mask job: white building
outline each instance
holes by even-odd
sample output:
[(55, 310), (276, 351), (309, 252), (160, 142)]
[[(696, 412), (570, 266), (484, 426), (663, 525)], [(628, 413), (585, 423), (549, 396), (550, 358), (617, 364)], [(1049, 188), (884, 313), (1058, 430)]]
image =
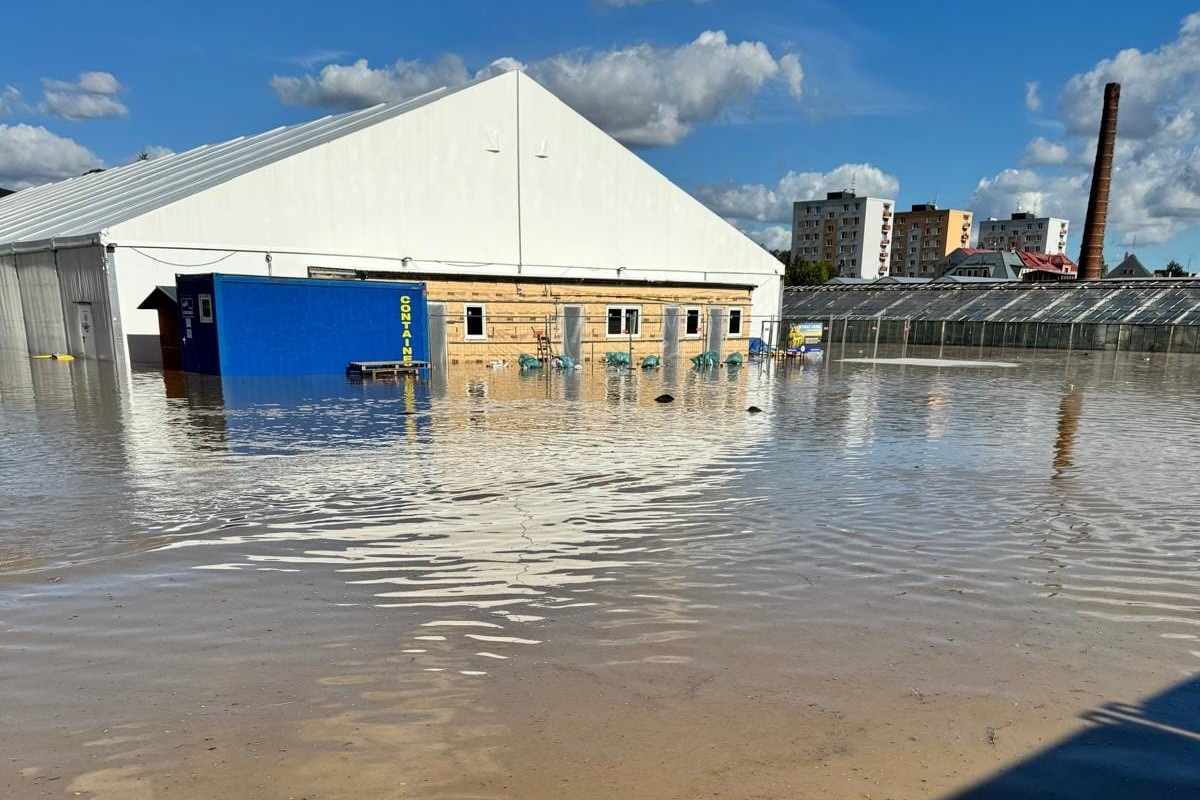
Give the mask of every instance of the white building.
[[(214, 272), (306, 277), (350, 273), (363, 277), (433, 276), (461, 282), (460, 302), (480, 279), (504, 283), (526, 298), (533, 284), (555, 304), (549, 284), (600, 286), (618, 302), (676, 286), (702, 295), (710, 285), (745, 298), (744, 312), (713, 306), (703, 315), (704, 329), (746, 337), (752, 320), (778, 317), (782, 267), (772, 256), (524, 74), (515, 71), (455, 88), (271, 131), (22, 191), (0, 200), (0, 347), (32, 353), (64, 352), (121, 363), (153, 363), (160, 359), (157, 314), (136, 307), (159, 284), (173, 284), (175, 274)], [(447, 303), (447, 319), (462, 317), (462, 309)], [(686, 335), (698, 336), (689, 317)]]
[(1069, 224), (1068, 220), (1050, 217), (1037, 217), (1031, 212), (1016, 212), (1007, 220), (988, 219), (979, 222), (978, 249), (1023, 251), (1059, 255), (1065, 254)]
[(892, 234), (893, 200), (858, 196), (853, 191), (830, 192), (825, 199), (798, 201), (793, 206), (792, 257), (812, 262), (826, 262), (835, 268), (840, 276), (873, 279), (888, 274)]

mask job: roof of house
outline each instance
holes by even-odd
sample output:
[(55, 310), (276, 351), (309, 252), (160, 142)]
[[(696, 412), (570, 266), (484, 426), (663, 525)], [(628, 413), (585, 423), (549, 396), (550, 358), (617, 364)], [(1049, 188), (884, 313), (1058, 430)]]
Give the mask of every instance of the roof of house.
[(1064, 274), (1064, 273), (1077, 274), (1078, 270), (1078, 265), (1066, 256), (1062, 254), (1049, 254), (1037, 252), (1018, 251), (1018, 255), (1027, 269)]
[(158, 285), (136, 308), (144, 310), (174, 309), (178, 304), (176, 285)]
[[(957, 248), (937, 265), (938, 278), (951, 277), (977, 277), (992, 280), (1019, 280), (1024, 263), (1016, 252), (962, 248)], [(975, 274), (986, 270), (986, 275)]]
[(1147, 269), (1133, 253), (1126, 253), (1122, 262), (1115, 267), (1109, 270), (1103, 277), (1103, 279), (1147, 278), (1154, 277), (1150, 270)]
[(379, 104), (369, 108), (284, 127), (146, 161), (142, 161), (16, 192), (0, 203), (0, 243), (39, 241), (54, 238), (91, 235), (288, 157), (416, 109), (487, 80), (481, 79), (455, 87), (438, 89), (404, 101)]

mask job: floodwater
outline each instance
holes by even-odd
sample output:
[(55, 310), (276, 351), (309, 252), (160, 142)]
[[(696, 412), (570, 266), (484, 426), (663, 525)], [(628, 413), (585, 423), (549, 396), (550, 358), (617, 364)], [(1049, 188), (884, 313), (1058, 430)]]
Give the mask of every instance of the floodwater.
[(0, 361), (0, 797), (157, 798), (795, 798), (1200, 797), (1200, 500), (1195, 421), (1200, 364), (1196, 357), (969, 351), (961, 357), (1016, 363), (1006, 370), (881, 363), (754, 364), (713, 374), (584, 372), (548, 377), (473, 368), (435, 382), (353, 385), (341, 379), (217, 381), (142, 371), (120, 379), (94, 363)]

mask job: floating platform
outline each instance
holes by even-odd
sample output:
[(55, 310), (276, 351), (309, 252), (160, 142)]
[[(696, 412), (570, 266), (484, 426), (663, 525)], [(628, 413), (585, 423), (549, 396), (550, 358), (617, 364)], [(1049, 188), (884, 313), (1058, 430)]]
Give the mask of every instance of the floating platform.
[(393, 378), (403, 375), (418, 375), (420, 370), (429, 368), (429, 362), (425, 361), (351, 361), (346, 368), (346, 377), (362, 380), (366, 379)]

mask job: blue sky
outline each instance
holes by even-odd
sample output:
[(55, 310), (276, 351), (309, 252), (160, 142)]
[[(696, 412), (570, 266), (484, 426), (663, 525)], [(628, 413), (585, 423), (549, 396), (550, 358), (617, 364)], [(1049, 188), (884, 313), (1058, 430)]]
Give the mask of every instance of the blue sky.
[(216, 1), (199, 4), (59, 2), (11, 4), (5, 14), (11, 31), (0, 76), (0, 186), (26, 185), (128, 160), (143, 148), (177, 151), (452, 82), (518, 63), (673, 179), (760, 240), (781, 242), (790, 200), (855, 183), (860, 192), (895, 194), (900, 205), (932, 201), (999, 217), (1022, 207), (1071, 218), (1070, 256), (1077, 256), (1100, 86), (1108, 79), (1123, 81), (1121, 140), (1107, 253), (1111, 264), (1134, 242), (1147, 265), (1194, 258), (1200, 272), (1200, 160), (1194, 108), (1200, 107), (1200, 19), (1188, 19), (1200, 6), (1168, 0), (1136, 4), (1076, 0), (921, 6), (894, 3), (762, 2), (755, 0), (530, 0), (523, 2), (290, 2), (286, 4)]

